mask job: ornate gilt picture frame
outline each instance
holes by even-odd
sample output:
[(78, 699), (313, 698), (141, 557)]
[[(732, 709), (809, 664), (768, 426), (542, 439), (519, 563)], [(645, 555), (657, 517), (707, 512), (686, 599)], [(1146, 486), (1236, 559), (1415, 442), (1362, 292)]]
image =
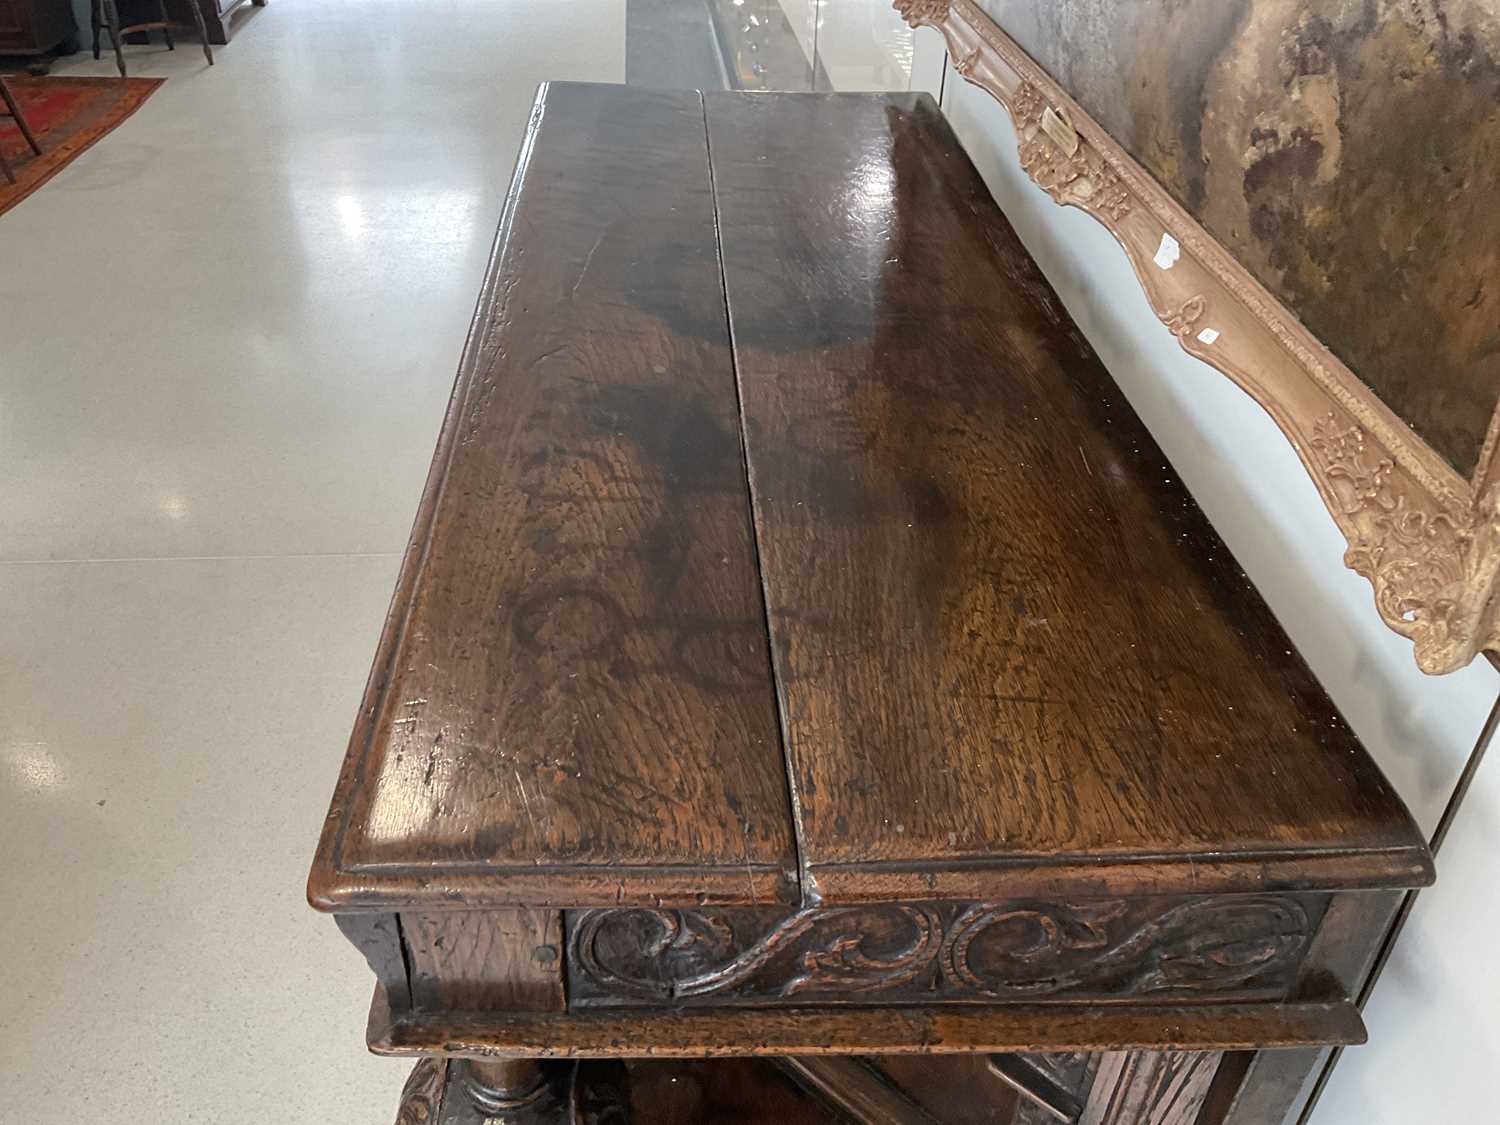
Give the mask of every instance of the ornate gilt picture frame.
[(1157, 316), (1187, 352), (1229, 377), (1265, 409), (1291, 442), (1348, 543), (1343, 562), (1371, 583), (1378, 612), (1389, 627), (1412, 641), (1417, 665), (1431, 675), (1464, 668), (1478, 653), (1500, 654), (1500, 411), (1491, 417), (1477, 470), (1468, 480), (1422, 439), (1216, 240), (972, 0), (895, 0), (894, 6), (911, 26), (932, 26), (943, 34), (955, 71), (1002, 103), (1015, 123), (1022, 169), (1059, 204), (1077, 207), (1101, 222), (1123, 246)]

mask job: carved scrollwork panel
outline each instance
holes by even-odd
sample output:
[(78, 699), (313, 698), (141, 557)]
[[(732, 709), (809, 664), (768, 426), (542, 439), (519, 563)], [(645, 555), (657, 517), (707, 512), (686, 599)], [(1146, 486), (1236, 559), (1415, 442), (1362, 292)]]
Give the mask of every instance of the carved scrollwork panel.
[(755, 996), (785, 999), (807, 994), (859, 994), (899, 989), (923, 975), (937, 959), (942, 939), (942, 920), (935, 908), (924, 906), (810, 909), (793, 913), (752, 909), (700, 910), (592, 910), (569, 916), (571, 996), (591, 995), (620, 1002), (637, 1000), (679, 1004), (701, 998)]
[(1292, 895), (1199, 900), (1143, 899), (1068, 903), (1025, 900), (998, 904), (937, 903), (824, 908), (691, 910), (608, 909), (574, 912), (568, 916), (570, 1001), (574, 1006), (829, 1002), (847, 1000), (995, 1001), (1071, 996), (1240, 993), (1281, 994), (1290, 986), (1314, 926), (1319, 900), (1304, 901)]
[(1299, 961), (1310, 930), (1305, 909), (1294, 900), (1259, 897), (1242, 902), (1219, 900), (1191, 901), (1143, 916), (1121, 901), (1084, 905), (1027, 903), (994, 907), (973, 906), (960, 913), (944, 942), (944, 972), (977, 997), (1019, 998), (1085, 990), (1140, 995), (1171, 991), (1229, 990)]

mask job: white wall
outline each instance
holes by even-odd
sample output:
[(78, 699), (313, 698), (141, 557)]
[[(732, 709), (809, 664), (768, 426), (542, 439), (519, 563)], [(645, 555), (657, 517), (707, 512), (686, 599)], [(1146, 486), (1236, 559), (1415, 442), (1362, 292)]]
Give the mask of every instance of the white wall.
[[(1058, 207), (1020, 171), (1009, 116), (991, 97), (947, 70), (943, 108), (1008, 217), (1088, 338), (1352, 726), (1430, 835), (1500, 687), (1500, 678), (1483, 660), (1450, 677), (1428, 678), (1416, 669), (1409, 644), (1379, 623), (1368, 584), (1341, 564), (1345, 544), (1286, 439), (1257, 405), (1220, 374), (1185, 354), (1151, 311), (1123, 251), (1104, 228), (1078, 210)], [(1500, 1055), (1500, 961), (1491, 936), (1500, 932), (1500, 897), (1489, 892), (1486, 867), (1500, 848), (1500, 760), (1481, 773), (1439, 860), (1439, 885), (1423, 895), (1366, 1013), (1372, 1043), (1346, 1052), (1312, 1120), (1317, 1125), (1420, 1125), (1497, 1119), (1488, 1090), (1489, 1068)], [(851, 7), (886, 8), (886, 0), (825, 0), (818, 52), (849, 60), (865, 47), (852, 29), (837, 40), (838, 28), (860, 28)], [(932, 88), (933, 52), (943, 48), (922, 32), (913, 45), (913, 69), (924, 76), (917, 88)], [(833, 75), (859, 73), (847, 64)]]

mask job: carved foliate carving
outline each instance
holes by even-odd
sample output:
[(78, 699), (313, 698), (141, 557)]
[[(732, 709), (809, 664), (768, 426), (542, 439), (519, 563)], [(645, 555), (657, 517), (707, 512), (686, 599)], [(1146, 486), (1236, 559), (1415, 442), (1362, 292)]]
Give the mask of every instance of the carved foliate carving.
[[(1387, 625), (1413, 642), (1415, 659), (1424, 672), (1437, 674), (1462, 668), (1481, 650), (1500, 652), (1500, 438), (1500, 422), (1495, 422), (1476, 484), (1463, 479), (1399, 420), (1104, 132), (972, 0), (897, 0), (896, 7), (912, 25), (925, 24), (941, 30), (958, 73), (996, 98), (1010, 113), (1017, 133), (1021, 168), (1057, 202), (1084, 209), (1105, 225), (1124, 247), (1157, 314), (1185, 349), (1226, 374), (1258, 402), (1289, 437), (1349, 544), (1344, 563), (1372, 582), (1377, 610)], [(1167, 234), (1198, 277), (1186, 291), (1175, 251), (1165, 265), (1153, 259)], [(1196, 330), (1200, 323), (1214, 327), (1206, 338)]]
[(1496, 530), (1494, 497), (1477, 512), (1436, 511), (1401, 487), (1394, 463), (1358, 425), (1341, 425), (1333, 412), (1316, 423), (1310, 444), (1336, 496), (1349, 539), (1345, 563), (1372, 583), (1379, 612), (1393, 627), (1416, 642), (1419, 653), (1442, 654), (1482, 630), (1490, 579)]
[(961, 58), (955, 58), (953, 65), (959, 74), (965, 77), (971, 76), (976, 68), (981, 57), (981, 53), (977, 48)]
[(1033, 999), (1061, 995), (1221, 994), (1250, 988), (1280, 994), (1290, 984), (1313, 927), (1306, 904), (1291, 896), (1251, 896), (1231, 899), (1117, 900), (1072, 903), (1025, 901), (997, 904), (930, 904), (819, 908), (800, 910), (737, 908), (698, 910), (602, 909), (569, 914), (570, 996), (573, 1005), (620, 1004), (790, 1003), (851, 997), (940, 1001)]
[(950, 0), (894, 0), (893, 8), (909, 23), (914, 26), (924, 23), (937, 23), (949, 16)]
[(1249, 900), (1193, 900), (1138, 920), (1123, 901), (1087, 904), (1022, 904), (997, 907), (971, 906), (956, 918), (944, 947), (944, 973), (976, 995), (1000, 998), (1049, 995), (1108, 984), (1110, 991), (1133, 995), (1173, 991), (1227, 991), (1276, 968), (1289, 968), (1299, 961), (1309, 933), (1307, 912), (1294, 900), (1259, 896)]
[(437, 1122), (447, 1075), (447, 1060), (440, 1058), (424, 1058), (418, 1061), (403, 1087), (395, 1125), (433, 1125)]
[(1019, 140), (1020, 163), (1031, 178), (1057, 202), (1077, 206), (1118, 222), (1130, 213), (1132, 202), (1118, 175), (1095, 148), (1081, 138), (1070, 155), (1044, 128), (1043, 119), (1050, 105), (1037, 86), (1023, 82), (1011, 96), (1010, 107)]
[(1202, 319), (1207, 307), (1207, 300), (1200, 294), (1192, 297), (1170, 313), (1164, 320), (1169, 330), (1180, 339), (1191, 334)]
[(792, 914), (754, 910), (598, 910), (582, 912), (570, 924), (571, 967), (587, 982), (616, 997), (671, 1002), (750, 991), (787, 998), (813, 992), (866, 993), (896, 988), (912, 982), (937, 959), (944, 927), (936, 909), (924, 906), (886, 906), (862, 908), (809, 909)]

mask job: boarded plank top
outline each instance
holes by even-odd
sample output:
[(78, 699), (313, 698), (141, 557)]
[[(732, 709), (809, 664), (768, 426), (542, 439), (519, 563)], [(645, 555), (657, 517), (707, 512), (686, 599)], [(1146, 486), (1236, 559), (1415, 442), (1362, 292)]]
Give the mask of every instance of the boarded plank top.
[(801, 839), (806, 895), (827, 900), (1138, 890), (1224, 890), (1423, 882), (1431, 875), (1425, 848), (1409, 817), (1041, 277), (930, 98), (924, 96), (706, 95), (718, 217), (764, 582)]
[(540, 97), (414, 534), (310, 883), (311, 898), (326, 909), (968, 898), (1416, 885), (1431, 875), (1417, 829), (1053, 296), (928, 97), (900, 95), (706, 95), (553, 84)]
[(663, 894), (733, 901), (777, 901), (795, 888), (795, 855), (757, 577), (714, 229), (701, 100), (695, 92), (664, 93), (559, 84), (540, 92), (398, 590), (309, 888), (316, 905), (342, 909), (439, 900), (453, 903), (648, 902)]

